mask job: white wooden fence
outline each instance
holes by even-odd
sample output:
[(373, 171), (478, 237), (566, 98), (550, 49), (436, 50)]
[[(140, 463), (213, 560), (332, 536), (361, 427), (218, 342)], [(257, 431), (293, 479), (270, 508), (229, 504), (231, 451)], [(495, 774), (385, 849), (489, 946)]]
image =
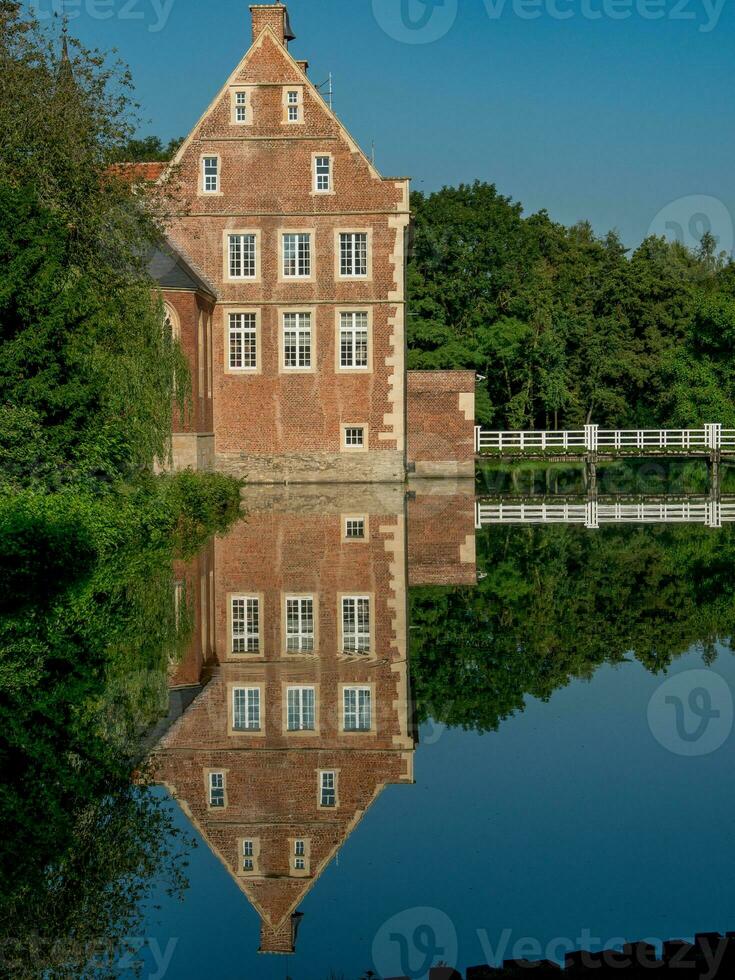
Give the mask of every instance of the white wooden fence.
[(677, 502), (605, 503), (594, 501), (587, 501), (583, 503), (485, 503), (478, 501), (476, 505), (476, 526), (478, 530), (486, 526), (504, 524), (578, 524), (594, 530), (604, 524), (619, 524), (623, 523), (644, 524), (670, 523), (675, 524), (701, 524), (711, 528), (719, 528), (725, 523), (735, 522), (735, 502), (703, 501)]
[(707, 424), (700, 428), (688, 429), (605, 430), (596, 425), (586, 425), (583, 429), (554, 431), (491, 431), (478, 426), (475, 430), (475, 451), (479, 454), (485, 452), (554, 452), (577, 451), (596, 452), (673, 450), (702, 452), (724, 450), (735, 450), (735, 429), (724, 429), (721, 424)]

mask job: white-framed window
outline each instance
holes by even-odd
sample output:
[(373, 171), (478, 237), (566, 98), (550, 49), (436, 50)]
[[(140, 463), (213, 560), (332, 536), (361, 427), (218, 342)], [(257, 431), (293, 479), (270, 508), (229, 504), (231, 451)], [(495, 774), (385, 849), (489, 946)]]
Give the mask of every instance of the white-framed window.
[(345, 731), (369, 731), (372, 726), (372, 693), (370, 687), (346, 687), (343, 692), (343, 723)]
[(314, 603), (313, 597), (286, 597), (286, 646), (287, 652), (313, 652), (315, 644)]
[(234, 688), (232, 693), (233, 731), (261, 731), (261, 713), (260, 688)]
[(254, 279), (257, 275), (257, 238), (255, 234), (248, 233), (244, 234), (228, 234), (228, 256), (229, 278), (234, 279)]
[(345, 538), (348, 540), (364, 540), (366, 537), (366, 523), (365, 518), (345, 518)]
[(232, 652), (236, 654), (256, 653), (260, 652), (260, 603), (257, 597), (238, 597), (232, 597), (231, 603), (232, 623)]
[(285, 278), (307, 278), (311, 276), (311, 233), (285, 233), (283, 237), (283, 272)]
[(253, 872), (255, 869), (255, 845), (253, 840), (244, 840), (242, 844), (243, 872)]
[(229, 313), (228, 348), (229, 366), (231, 370), (256, 371), (258, 366), (257, 339), (257, 316), (253, 313)]
[(247, 92), (237, 91), (234, 96), (235, 123), (248, 123), (248, 96)]
[(343, 653), (365, 653), (370, 652), (371, 642), (370, 619), (370, 598), (366, 596), (351, 596), (342, 598), (342, 621)]
[(289, 122), (300, 122), (300, 94), (298, 90), (289, 90), (287, 93), (287, 117)]
[(206, 156), (202, 158), (202, 165), (203, 191), (206, 193), (215, 193), (219, 192), (219, 158), (216, 156)]
[(365, 432), (364, 427), (358, 426), (346, 426), (344, 430), (344, 444), (346, 449), (361, 449), (365, 447)]
[(287, 731), (315, 731), (315, 705), (316, 699), (314, 687), (297, 687), (287, 689)]
[(309, 370), (312, 366), (312, 318), (310, 313), (293, 313), (289, 312), (283, 314), (283, 365), (285, 370)]
[(329, 193), (332, 189), (332, 158), (328, 155), (315, 156), (315, 191), (318, 193)]
[(306, 870), (306, 855), (305, 840), (296, 840), (294, 843), (294, 868), (297, 870)]
[(223, 772), (213, 772), (209, 774), (209, 806), (212, 808), (224, 808), (225, 804), (225, 777)]
[(368, 232), (358, 232), (356, 233), (340, 233), (340, 276), (353, 278), (366, 277), (368, 273)]
[(323, 771), (319, 773), (319, 792), (320, 806), (324, 808), (335, 808), (337, 799), (336, 794), (337, 773), (333, 771)]
[(369, 369), (369, 316), (367, 312), (341, 312), (340, 317), (340, 367), (347, 369)]

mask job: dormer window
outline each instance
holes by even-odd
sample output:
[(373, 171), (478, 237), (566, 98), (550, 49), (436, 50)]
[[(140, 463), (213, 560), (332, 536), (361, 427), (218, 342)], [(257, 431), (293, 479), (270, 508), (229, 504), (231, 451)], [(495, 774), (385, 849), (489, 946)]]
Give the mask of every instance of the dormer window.
[(203, 189), (204, 193), (219, 193), (219, 158), (216, 156), (208, 156), (203, 158), (202, 163), (202, 167)]

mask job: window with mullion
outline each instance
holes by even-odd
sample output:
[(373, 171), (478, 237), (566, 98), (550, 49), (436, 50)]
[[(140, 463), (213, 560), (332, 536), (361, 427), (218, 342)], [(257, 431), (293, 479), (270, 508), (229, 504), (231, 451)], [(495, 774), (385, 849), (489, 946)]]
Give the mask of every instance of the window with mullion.
[(229, 275), (231, 279), (251, 279), (257, 276), (256, 234), (234, 234), (229, 236)]
[(311, 276), (311, 233), (288, 233), (283, 235), (283, 272), (285, 278), (307, 278)]
[(225, 804), (224, 774), (219, 772), (209, 774), (209, 806), (212, 808), (224, 808)]
[(315, 160), (315, 191), (322, 193), (327, 193), (331, 191), (332, 187), (331, 169), (332, 163), (330, 156), (318, 156)]
[(203, 189), (205, 193), (217, 193), (219, 190), (219, 158), (215, 156), (213, 157), (204, 157), (202, 161), (203, 175)]
[(320, 806), (324, 808), (334, 808), (336, 805), (336, 773), (333, 771), (325, 771), (320, 773)]
[(366, 232), (359, 233), (340, 233), (340, 276), (354, 278), (366, 277), (368, 273), (368, 236)]
[(340, 316), (340, 367), (347, 369), (368, 369), (369, 343), (368, 312), (342, 312)]
[(248, 119), (248, 97), (246, 92), (235, 92), (235, 118), (237, 123), (245, 123)]
[(233, 730), (238, 731), (260, 731), (261, 726), (260, 709), (260, 688), (234, 688), (233, 693)]
[(283, 325), (284, 369), (307, 370), (312, 367), (312, 336), (311, 313), (284, 313)]
[(344, 731), (370, 731), (372, 723), (372, 696), (370, 688), (345, 688), (343, 693)]
[(231, 370), (257, 370), (257, 319), (255, 314), (245, 313), (230, 313), (229, 318), (229, 365)]
[(289, 688), (287, 692), (287, 723), (288, 731), (315, 731), (315, 690), (312, 686), (303, 688)]
[(343, 653), (366, 653), (370, 651), (371, 642), (370, 631), (370, 597), (353, 596), (342, 598), (342, 617)]
[(286, 616), (287, 652), (313, 652), (315, 643), (314, 620), (314, 600), (310, 597), (295, 597), (286, 599)]
[(237, 597), (232, 599), (232, 652), (237, 654), (252, 653), (258, 653), (260, 648), (259, 599), (252, 597)]

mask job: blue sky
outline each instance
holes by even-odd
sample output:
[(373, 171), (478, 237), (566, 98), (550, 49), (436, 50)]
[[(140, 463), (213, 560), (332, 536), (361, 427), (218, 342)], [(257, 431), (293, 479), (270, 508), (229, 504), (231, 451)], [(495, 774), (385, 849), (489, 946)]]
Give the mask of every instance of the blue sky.
[[(531, 211), (544, 208), (565, 224), (587, 217), (600, 233), (615, 226), (628, 244), (636, 245), (650, 230), (681, 227), (685, 237), (708, 222), (725, 247), (731, 249), (735, 194), (733, 178), (735, 78), (731, 65), (735, 39), (735, 0), (429, 0), (339, 0), (291, 0), (289, 7), (297, 39), (291, 53), (312, 63), (311, 78), (320, 83), (333, 73), (336, 111), (366, 150), (375, 141), (377, 164), (385, 175), (412, 175), (415, 188), (426, 191), (477, 178), (492, 182)], [(66, 0), (71, 30), (89, 44), (116, 49), (132, 70), (146, 121), (145, 131), (167, 139), (188, 131), (249, 45), (250, 31), (247, 0)], [(61, 0), (32, 0), (30, 6), (44, 19)]]

